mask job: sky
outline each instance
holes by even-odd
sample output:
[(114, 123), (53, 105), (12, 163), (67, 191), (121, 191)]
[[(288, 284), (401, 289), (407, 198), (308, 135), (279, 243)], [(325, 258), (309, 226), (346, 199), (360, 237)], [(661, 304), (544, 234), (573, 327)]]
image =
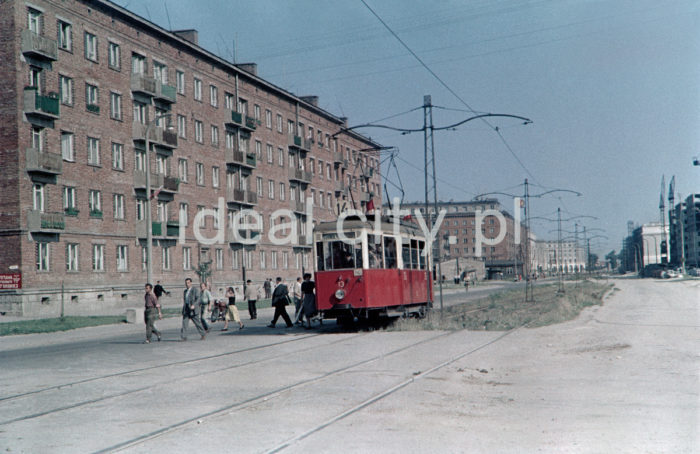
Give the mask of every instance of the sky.
[[(678, 194), (700, 193), (700, 167), (693, 167), (693, 157), (700, 155), (700, 1), (576, 0), (280, 0), (246, 1), (200, 0), (195, 3), (184, 0), (121, 0), (116, 3), (168, 30), (197, 28), (200, 46), (230, 61), (258, 63), (258, 75), (295, 95), (318, 95), (319, 106), (336, 115), (348, 117), (350, 126), (371, 123), (411, 129), (423, 128), (423, 95), (432, 96), (434, 127), (448, 126), (481, 113), (516, 115), (532, 119), (531, 125), (505, 116), (470, 121), (453, 130), (434, 132), (438, 197), (442, 200), (468, 200), (490, 191), (522, 196), (524, 179), (528, 179), (531, 196), (556, 189), (580, 192), (581, 196), (561, 191), (530, 200), (530, 211), (533, 230), (539, 239), (556, 239), (556, 223), (544, 219), (555, 219), (560, 208), (564, 231), (589, 229), (592, 251), (603, 256), (613, 249), (619, 252), (630, 220), (637, 225), (660, 221), (659, 204), (662, 177), (667, 185), (674, 175)], [(395, 185), (402, 181), (405, 201), (424, 200), (423, 133), (402, 134), (388, 129), (364, 128), (356, 130), (385, 146), (395, 147), (394, 158), (399, 173), (388, 169), (389, 153), (384, 166), (390, 197), (402, 197)], [(502, 204), (513, 213), (512, 197), (499, 195)]]

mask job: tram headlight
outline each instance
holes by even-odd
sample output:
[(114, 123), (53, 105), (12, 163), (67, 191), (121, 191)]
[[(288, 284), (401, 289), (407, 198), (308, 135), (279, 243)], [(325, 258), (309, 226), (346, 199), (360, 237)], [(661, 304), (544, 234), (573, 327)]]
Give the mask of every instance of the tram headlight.
[(336, 290), (335, 295), (336, 299), (341, 300), (343, 300), (344, 299), (346, 295), (345, 290), (341, 289), (337, 289), (339, 290)]

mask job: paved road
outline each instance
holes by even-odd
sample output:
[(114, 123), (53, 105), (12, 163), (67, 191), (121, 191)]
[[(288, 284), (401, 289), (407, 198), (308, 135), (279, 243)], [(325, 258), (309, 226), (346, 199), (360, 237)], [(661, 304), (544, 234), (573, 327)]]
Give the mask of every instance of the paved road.
[(0, 444), (7, 452), (269, 452), (628, 452), (692, 452), (699, 444), (699, 356), (698, 282), (617, 281), (618, 289), (602, 307), (591, 308), (574, 321), (550, 327), (502, 332), (343, 332), (326, 326), (323, 332), (264, 327), (270, 309), (265, 309), (258, 324), (248, 324), (243, 331), (215, 332), (205, 341), (176, 342), (178, 319), (161, 321), (166, 334), (164, 342), (142, 345), (143, 327), (123, 325), (78, 330), (68, 333), (3, 338), (0, 342)]

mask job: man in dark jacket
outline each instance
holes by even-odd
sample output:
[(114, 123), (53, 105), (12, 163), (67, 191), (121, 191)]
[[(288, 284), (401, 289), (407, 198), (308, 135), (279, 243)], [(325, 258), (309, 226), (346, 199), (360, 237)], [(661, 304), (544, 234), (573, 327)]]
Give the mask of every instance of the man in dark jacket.
[(277, 276), (276, 281), (277, 284), (272, 294), (272, 306), (275, 307), (274, 317), (271, 324), (267, 327), (274, 328), (279, 317), (281, 316), (286, 323), (288, 328), (292, 327), (293, 324), (286, 310), (286, 306), (288, 305), (288, 289), (286, 285), (282, 283), (282, 278)]
[(190, 319), (191, 319), (201, 336), (201, 340), (205, 340), (206, 333), (196, 313), (196, 309), (199, 305), (200, 295), (199, 289), (192, 285), (192, 280), (188, 277), (185, 281), (186, 287), (183, 297), (183, 302), (182, 315), (183, 317), (181, 331), (181, 340), (186, 341), (187, 339), (187, 332)]

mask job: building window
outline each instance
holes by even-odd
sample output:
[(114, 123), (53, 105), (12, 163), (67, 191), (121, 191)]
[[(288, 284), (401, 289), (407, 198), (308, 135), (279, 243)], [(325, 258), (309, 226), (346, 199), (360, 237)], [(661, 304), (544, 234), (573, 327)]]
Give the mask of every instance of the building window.
[(112, 143), (112, 166), (114, 170), (124, 170), (124, 162), (123, 149), (123, 145), (118, 143)]
[(220, 228), (220, 221), (219, 223), (220, 217), (219, 208), (217, 207), (213, 207), (214, 215), (213, 227), (215, 230), (219, 230)]
[(86, 83), (86, 104), (87, 110), (93, 113), (99, 113), (99, 107), (98, 88), (97, 86)]
[(212, 186), (215, 188), (219, 188), (220, 184), (220, 171), (219, 167), (215, 166), (213, 167), (212, 168)]
[(165, 245), (162, 249), (162, 269), (165, 270), (170, 270), (171, 268), (171, 260), (170, 247), (165, 247)]
[(147, 208), (146, 200), (142, 199), (137, 199), (136, 202), (136, 220), (141, 221), (145, 219), (146, 208)]
[(121, 56), (120, 45), (109, 41), (108, 48), (108, 66), (112, 69), (116, 70), (120, 70), (121, 64)]
[(44, 185), (40, 183), (34, 183), (33, 186), (33, 210), (43, 212), (45, 208)]
[(229, 110), (234, 110), (235, 102), (235, 97), (232, 93), (225, 92), (225, 108)]
[(218, 89), (215, 85), (210, 85), (210, 102), (211, 106), (216, 107), (218, 107)]
[(98, 45), (97, 36), (90, 33), (86, 31), (84, 36), (85, 40), (85, 58), (92, 61), (97, 62), (98, 60)]
[(262, 197), (264, 196), (263, 191), (263, 178), (261, 177), (257, 177), (256, 180), (256, 190), (258, 197)]
[(204, 165), (201, 163), (196, 163), (196, 184), (202, 186), (205, 184), (204, 173)]
[(200, 215), (199, 218), (199, 227), (201, 228), (205, 228), (206, 226), (206, 218), (205, 216), (201, 216), (200, 214), (204, 209), (204, 206), (198, 205), (197, 208), (197, 215)]
[(189, 247), (183, 247), (183, 270), (191, 270), (191, 248)]
[(147, 62), (146, 57), (136, 53), (132, 53), (132, 74), (144, 75), (147, 74)]
[(179, 210), (179, 221), (180, 225), (187, 226), (189, 222), (188, 219), (188, 204), (186, 203), (180, 203)]
[(36, 255), (37, 271), (43, 271), (45, 272), (50, 270), (49, 266), (50, 264), (50, 244), (46, 242), (36, 242)]
[(158, 201), (157, 206), (157, 220), (160, 222), (165, 222), (169, 219), (168, 212), (168, 203), (165, 201)]
[(274, 200), (275, 188), (275, 184), (274, 180), (269, 180), (268, 183), (268, 196), (270, 200)]
[(59, 90), (61, 103), (65, 105), (73, 105), (73, 79), (59, 74)]
[(75, 187), (64, 186), (63, 194), (63, 207), (66, 214), (75, 215), (77, 214), (77, 210), (76, 191)]
[(128, 271), (128, 246), (124, 245), (117, 245), (116, 249), (117, 271)]
[(181, 182), (187, 183), (188, 181), (188, 164), (186, 159), (180, 158), (178, 161), (178, 175)]
[(216, 263), (216, 269), (220, 270), (223, 269), (224, 264), (223, 261), (223, 249), (217, 248), (215, 253)]
[(186, 138), (186, 117), (183, 115), (179, 115), (178, 113), (177, 118), (178, 132), (178, 136), (181, 138)]
[(267, 158), (267, 162), (270, 164), (272, 164), (274, 160), (273, 154), (273, 145), (269, 144), (266, 145)]
[(38, 35), (42, 35), (42, 13), (39, 11), (28, 7), (28, 27), (30, 31)]
[(239, 255), (238, 250), (231, 250), (231, 265), (232, 269), (238, 269), (239, 267)]
[(261, 110), (260, 106), (256, 104), (255, 106), (254, 104), (254, 116), (255, 120), (259, 123), (261, 119)]
[(277, 115), (277, 120), (276, 124), (277, 128), (277, 132), (282, 133), (283, 131), (283, 120), (282, 115), (278, 114)]
[(135, 123), (146, 124), (147, 120), (147, 115), (148, 109), (146, 104), (137, 101), (133, 101), (132, 109), (133, 111), (133, 122)]
[(79, 271), (79, 244), (70, 243), (66, 245), (66, 271), (74, 272)]
[(270, 258), (270, 263), (271, 269), (276, 269), (278, 268), (277, 257), (277, 251), (271, 251)]
[(145, 151), (139, 150), (135, 150), (134, 156), (135, 160), (135, 170), (143, 172), (145, 172), (146, 162), (146, 156)]
[(272, 113), (270, 110), (266, 109), (265, 114), (265, 122), (266, 126), (268, 129), (272, 129)]
[(89, 190), (89, 210), (91, 216), (102, 217), (101, 198), (101, 191), (97, 190)]
[(219, 143), (219, 130), (217, 126), (213, 125), (211, 125), (211, 141), (212, 145), (218, 147)]
[(165, 85), (169, 84), (168, 83), (168, 70), (167, 65), (159, 62), (154, 61), (153, 64), (154, 71), (153, 71), (155, 79)]
[(278, 162), (279, 166), (284, 166), (284, 151), (282, 148), (278, 148)]
[(63, 50), (71, 52), (72, 50), (72, 25), (68, 23), (59, 20), (57, 25), (58, 31), (58, 47)]
[(43, 128), (33, 126), (31, 129), (31, 147), (35, 150), (39, 151), (43, 151), (44, 147), (44, 135)]
[(182, 95), (185, 95), (185, 75), (183, 71), (176, 71), (176, 78), (177, 92)]
[(100, 154), (99, 139), (90, 137), (87, 138), (88, 156), (88, 164), (91, 165), (99, 166), (101, 161), (100, 160)]
[(114, 219), (122, 220), (125, 219), (124, 200), (125, 202), (124, 195), (120, 194), (113, 194), (113, 211)]
[(100, 244), (93, 244), (93, 256), (92, 267), (93, 271), (104, 271), (104, 245)]
[(195, 120), (195, 141), (199, 143), (203, 143), (203, 124), (200, 120)]
[(255, 152), (257, 161), (262, 161), (262, 144), (260, 141), (256, 140), (255, 145)]
[(289, 255), (286, 251), (282, 253), (282, 265), (283, 269), (288, 269), (289, 267)]
[(267, 268), (266, 257), (266, 252), (264, 251), (260, 251), (259, 255), (260, 261), (260, 269), (265, 269)]
[(279, 196), (281, 201), (285, 201), (286, 197), (286, 188), (285, 183), (281, 182), (279, 185)]
[(110, 95), (110, 114), (112, 119), (122, 120), (122, 112), (121, 99), (121, 95), (113, 92)]
[(202, 101), (202, 82), (200, 79), (194, 78), (194, 99), (198, 101)]

